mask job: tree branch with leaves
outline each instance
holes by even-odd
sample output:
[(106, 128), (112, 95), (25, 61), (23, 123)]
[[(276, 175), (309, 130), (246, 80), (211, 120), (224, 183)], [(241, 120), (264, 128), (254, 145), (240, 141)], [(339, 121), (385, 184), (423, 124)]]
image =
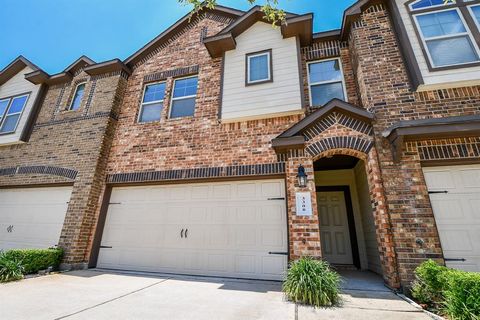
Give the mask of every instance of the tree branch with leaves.
[[(273, 25), (276, 25), (280, 23), (284, 23), (286, 18), (286, 14), (284, 10), (278, 8), (278, 0), (266, 0), (262, 6), (261, 4), (261, 9), (264, 14), (264, 18)], [(199, 12), (205, 8), (208, 9), (214, 9), (217, 4), (217, 0), (203, 0), (205, 1), (197, 0), (178, 0), (179, 3), (183, 5), (191, 5), (193, 8), (191, 12), (191, 16)], [(260, 1), (254, 0), (246, 0), (250, 5), (254, 5)]]

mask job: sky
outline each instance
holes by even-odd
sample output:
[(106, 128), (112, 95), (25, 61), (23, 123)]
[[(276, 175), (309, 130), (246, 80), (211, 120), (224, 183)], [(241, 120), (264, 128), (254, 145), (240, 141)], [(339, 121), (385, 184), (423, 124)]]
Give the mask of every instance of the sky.
[[(86, 55), (97, 62), (118, 58), (123, 60), (135, 52), (190, 11), (192, 7), (184, 7), (175, 0), (0, 0), (0, 70), (21, 54), (48, 73), (52, 74), (60, 72), (82, 55)], [(343, 11), (356, 0), (280, 0), (279, 7), (287, 11), (300, 14), (314, 12), (314, 32), (317, 32), (340, 28)], [(246, 0), (217, 0), (219, 4), (247, 11), (251, 7)], [(258, 0), (258, 5), (265, 2)]]

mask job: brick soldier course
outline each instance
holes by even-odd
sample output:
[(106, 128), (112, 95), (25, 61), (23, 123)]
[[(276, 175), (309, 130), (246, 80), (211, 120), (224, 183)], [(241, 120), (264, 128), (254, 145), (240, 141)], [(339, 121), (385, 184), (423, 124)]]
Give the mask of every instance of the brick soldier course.
[[(480, 137), (425, 138), (407, 141), (396, 150), (386, 137), (386, 132), (400, 121), (480, 114), (480, 90), (478, 86), (416, 92), (401, 52), (387, 3), (362, 1), (361, 11), (349, 25), (346, 35), (327, 38), (316, 37), (312, 44), (301, 48), (302, 72), (305, 113), (264, 119), (225, 123), (218, 118), (221, 104), (222, 57), (212, 58), (203, 43), (205, 38), (215, 35), (238, 18), (239, 13), (213, 10), (199, 14), (176, 29), (166, 40), (162, 38), (146, 53), (125, 62), (127, 70), (90, 75), (83, 70), (89, 66), (87, 62), (70, 71), (72, 77), (66, 82), (50, 85), (46, 93), (30, 139), (26, 144), (0, 147), (0, 187), (58, 184), (62, 183), (74, 185), (59, 245), (67, 250), (63, 267), (86, 267), (94, 251), (95, 232), (103, 223), (98, 224), (105, 190), (119, 183), (168, 183), (182, 181), (208, 181), (215, 179), (282, 177), (286, 180), (290, 260), (305, 256), (322, 257), (314, 175), (314, 161), (336, 155), (348, 155), (361, 159), (365, 164), (379, 252), (385, 282), (393, 288), (410, 285), (415, 267), (429, 257), (443, 263), (442, 250), (422, 170), (422, 163), (443, 160), (470, 160), (479, 163)], [(349, 103), (334, 101), (322, 108), (310, 106), (306, 62), (331, 57), (341, 57)], [(198, 88), (194, 117), (168, 119), (168, 114), (174, 78), (198, 73)], [(156, 81), (166, 81), (165, 99), (160, 122), (137, 123), (144, 85)], [(313, 213), (312, 217), (297, 216), (295, 210), (295, 192), (311, 192)], [(65, 111), (76, 84), (86, 80), (85, 97), (78, 111)], [(298, 186), (296, 176), (299, 164), (305, 167), (309, 180), (305, 189)], [(276, 141), (289, 138), (305, 142), (289, 146), (275, 146)], [(318, 116), (311, 124), (298, 130), (292, 130), (304, 121)], [(328, 107), (331, 111), (321, 114)]]

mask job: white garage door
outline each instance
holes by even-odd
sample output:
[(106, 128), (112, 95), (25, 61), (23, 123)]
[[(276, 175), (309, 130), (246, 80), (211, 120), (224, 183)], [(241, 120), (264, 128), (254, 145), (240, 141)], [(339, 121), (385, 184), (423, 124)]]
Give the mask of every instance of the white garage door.
[(72, 187), (50, 187), (48, 188), (30, 188), (8, 189), (0, 189), (0, 250), (16, 248), (47, 248), (57, 245), (59, 240), (72, 190)]
[(480, 272), (480, 165), (467, 165), (463, 166), (455, 166), (435, 167), (423, 168), (435, 217), (436, 222), (439, 232), (442, 247), (447, 266), (464, 270)]
[(118, 269), (244, 278), (281, 280), (287, 264), (287, 256), (273, 253), (287, 253), (287, 229), (284, 181), (280, 180), (262, 180), (258, 181), (228, 182), (160, 186), (113, 188), (104, 229), (97, 267)]

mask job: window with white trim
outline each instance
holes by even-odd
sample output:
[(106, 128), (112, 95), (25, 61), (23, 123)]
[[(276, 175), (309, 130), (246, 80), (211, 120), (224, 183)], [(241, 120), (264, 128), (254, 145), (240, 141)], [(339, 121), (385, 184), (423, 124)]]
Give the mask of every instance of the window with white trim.
[(480, 32), (480, 3), (479, 5), (475, 5), (469, 6), (469, 9), (476, 23), (477, 27), (479, 30)]
[(18, 123), (22, 114), (26, 104), (29, 96), (28, 94), (18, 96), (4, 99), (0, 99), (0, 134), (10, 133), (14, 133), (17, 129)]
[(161, 113), (163, 109), (163, 104), (164, 102), (166, 83), (164, 82), (157, 83), (151, 84), (145, 86), (142, 101), (140, 110), (138, 118), (138, 122), (142, 123), (147, 122), (159, 121), (161, 117)]
[[(413, 17), (426, 57), (431, 68), (443, 68), (447, 67), (467, 65), (480, 62), (480, 54), (479, 45), (475, 38), (476, 34), (478, 38), (478, 30), (473, 30), (470, 16), (464, 14), (469, 11), (461, 7), (466, 7), (469, 1), (463, 0), (419, 0), (409, 4), (409, 8)], [(474, 16), (474, 11), (470, 9)], [(466, 22), (470, 19), (470, 24)]]
[(335, 98), (346, 100), (346, 95), (344, 79), (341, 63), (339, 58), (312, 62), (308, 62), (308, 78), (310, 98), (310, 106), (320, 106), (324, 105), (331, 100)]
[(85, 88), (86, 83), (81, 83), (77, 85), (70, 105), (69, 110), (73, 110), (71, 111), (77, 110), (80, 108), (81, 102), (84, 94)]
[(177, 118), (184, 117), (193, 116), (195, 111), (195, 104), (198, 82), (198, 77), (196, 76), (191, 77), (175, 79), (173, 92), (171, 102), (170, 114), (170, 118)]
[(261, 52), (246, 54), (246, 64), (247, 62), (246, 70), (247, 84), (256, 84), (261, 83), (268, 82), (272, 81), (272, 72), (271, 67), (272, 63), (271, 50), (267, 50)]

